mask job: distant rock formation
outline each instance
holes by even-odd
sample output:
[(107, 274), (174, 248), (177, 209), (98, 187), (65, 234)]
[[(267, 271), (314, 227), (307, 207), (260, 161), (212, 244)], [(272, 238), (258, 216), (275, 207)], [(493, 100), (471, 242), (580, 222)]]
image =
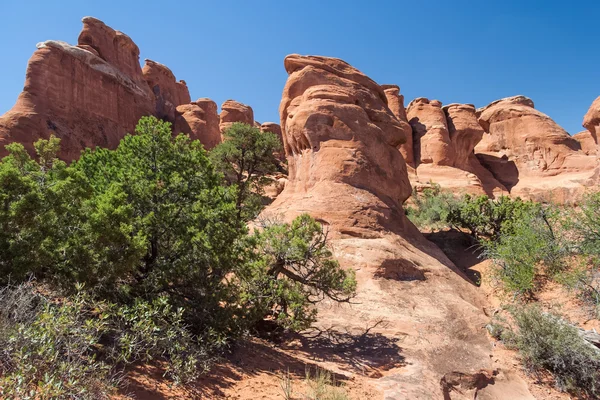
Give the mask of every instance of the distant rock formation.
[(156, 117), (170, 121), (174, 121), (177, 113), (176, 108), (181, 105), (188, 104), (192, 101), (185, 81), (181, 81), (177, 82), (175, 77), (171, 70), (166, 66), (146, 58), (142, 72), (145, 80), (154, 94), (155, 104), (154, 114)]
[(404, 143), (399, 144), (399, 149), (404, 158), (406, 164), (414, 168), (415, 167), (414, 160), (414, 153), (412, 128), (408, 123), (406, 111), (404, 105), (404, 96), (400, 94), (400, 88), (396, 85), (382, 85), (382, 87), (386, 96), (389, 108), (399, 121), (400, 121), (405, 138)]
[[(406, 123), (401, 122), (390, 109), (383, 89), (369, 78), (342, 60), (322, 57), (291, 55), (285, 58), (285, 68), (289, 75), (280, 106), (281, 126), (289, 168), (289, 179), (283, 191), (264, 212), (264, 216), (279, 216), (289, 220), (302, 213), (308, 213), (322, 223), (332, 239), (332, 249), (343, 267), (356, 269), (358, 285), (357, 306), (332, 306), (326, 303), (320, 314), (328, 326), (342, 327), (343, 332), (359, 331), (365, 325), (365, 318), (384, 318), (394, 329), (374, 328), (372, 332), (388, 340), (402, 340), (402, 356), (410, 367), (387, 371), (377, 384), (385, 393), (385, 398), (441, 398), (440, 378), (453, 371), (469, 371), (490, 367), (490, 345), (481, 327), (486, 319), (478, 303), (476, 292), (446, 257), (420, 234), (403, 214), (402, 203), (412, 194), (406, 165), (398, 147), (405, 139)], [(399, 354), (385, 355), (387, 363), (393, 363)]]
[(407, 112), (408, 120), (412, 128), (415, 150), (416, 166), (423, 163), (445, 166), (454, 166), (456, 159), (454, 148), (451, 142), (445, 113), (442, 109), (442, 103), (437, 100), (429, 100), (425, 98), (417, 98), (408, 105)]
[(522, 96), (515, 96), (495, 101), (477, 111), (480, 123), (486, 133), (475, 149), (476, 155), (484, 166), (515, 195), (538, 199), (545, 199), (563, 202), (574, 198), (588, 186), (597, 182), (598, 172), (597, 158), (582, 151), (582, 144), (568, 133), (545, 114), (535, 109), (532, 99)]
[(111, 28), (98, 19), (85, 16), (77, 45), (73, 46), (61, 41), (48, 41), (40, 43), (28, 63), (24, 88), (12, 109), (0, 117), (0, 156), (6, 155), (5, 145), (12, 142), (22, 143), (29, 152), (33, 154), (33, 143), (41, 138), (47, 138), (52, 134), (61, 139), (61, 158), (68, 161), (76, 159), (84, 148), (104, 147), (115, 148), (126, 133), (132, 133), (139, 119), (143, 116), (153, 115), (173, 123), (182, 132), (188, 133), (204, 142), (208, 149), (220, 140), (215, 139), (215, 129), (219, 124), (216, 108), (205, 102), (190, 103), (189, 91), (184, 81), (176, 81), (175, 76), (166, 66), (150, 60), (141, 68), (139, 60), (139, 49), (129, 36)]
[(409, 177), (414, 188), (418, 191), (435, 183), (446, 189), (459, 193), (463, 192), (475, 194), (487, 194), (491, 196), (507, 193), (507, 189), (493, 177), (491, 173), (483, 167), (473, 153), (474, 146), (482, 139), (484, 131), (477, 121), (475, 106), (468, 104), (452, 104), (442, 107), (441, 101), (422, 98), (417, 98), (410, 103), (407, 109), (407, 116), (412, 129), (413, 158), (415, 170), (409, 170)]
[(220, 128), (221, 134), (233, 124), (233, 123), (238, 122), (247, 124), (251, 126), (255, 126), (254, 114), (252, 108), (249, 106), (234, 100), (227, 100), (221, 105), (220, 122)]
[(184, 133), (189, 134), (192, 139), (200, 140), (206, 149), (209, 150), (219, 144), (222, 140), (219, 125), (220, 120), (217, 111), (217, 106), (215, 102), (207, 98), (201, 98), (189, 104), (180, 105), (176, 109), (177, 115), (174, 126), (174, 133)]

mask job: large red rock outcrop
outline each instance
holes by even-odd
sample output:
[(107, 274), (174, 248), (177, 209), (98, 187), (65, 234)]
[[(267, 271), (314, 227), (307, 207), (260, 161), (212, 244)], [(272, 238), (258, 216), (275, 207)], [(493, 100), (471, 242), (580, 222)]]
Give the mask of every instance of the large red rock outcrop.
[(486, 132), (482, 140), (476, 147), (477, 156), (485, 167), (514, 194), (536, 198), (540, 196), (551, 197), (558, 201), (566, 201), (597, 180), (597, 158), (587, 155), (581, 149), (581, 144), (545, 114), (535, 109), (532, 99), (522, 96), (515, 96), (496, 101), (478, 110), (479, 122)]
[(192, 139), (199, 140), (208, 151), (221, 142), (221, 135), (219, 125), (220, 120), (217, 111), (217, 106), (215, 102), (207, 98), (201, 98), (189, 104), (180, 105), (176, 109), (177, 115), (174, 126), (174, 133), (184, 133), (189, 134)]
[(148, 62), (143, 72), (139, 62), (139, 50), (136, 44), (126, 35), (109, 27), (101, 21), (91, 17), (84, 17), (83, 26), (76, 46), (57, 41), (41, 42), (28, 63), (24, 88), (13, 108), (0, 118), (0, 156), (7, 154), (4, 145), (13, 142), (20, 142), (33, 154), (33, 143), (40, 138), (47, 138), (53, 134), (61, 139), (61, 151), (59, 155), (62, 159), (71, 160), (78, 157), (82, 149), (97, 146), (115, 148), (126, 133), (133, 131), (141, 116), (154, 115), (175, 122), (175, 107), (189, 101), (189, 94), (184, 83), (176, 82), (174, 76), (166, 67), (154, 62)]
[(232, 125), (233, 123), (238, 122), (247, 124), (251, 126), (255, 124), (253, 109), (249, 106), (234, 100), (227, 100), (221, 105), (220, 122), (220, 129), (222, 133)]
[(174, 122), (176, 117), (176, 108), (181, 105), (190, 104), (191, 100), (189, 91), (184, 80), (177, 81), (174, 75), (170, 69), (164, 65), (148, 59), (146, 59), (145, 64), (142, 70), (143, 76), (153, 93), (155, 98), (155, 104), (154, 115), (159, 118)]
[(474, 155), (473, 150), (476, 145), (481, 139), (484, 132), (477, 119), (475, 106), (467, 104), (452, 104), (442, 107), (442, 103), (436, 100), (431, 101), (425, 98), (417, 98), (410, 103), (407, 111), (413, 134), (414, 160), (415, 170), (409, 170), (409, 176), (413, 186), (417, 191), (430, 186), (432, 182), (456, 193), (466, 192), (474, 194), (486, 194), (493, 196), (506, 192), (506, 188), (494, 178), (492, 174), (483, 167)]
[(369, 333), (389, 342), (400, 341), (402, 349), (389, 350), (385, 353), (371, 352), (361, 359), (361, 368), (379, 368), (375, 379), (387, 398), (442, 398), (439, 380), (451, 371), (473, 371), (490, 367), (490, 345), (483, 329), (485, 319), (477, 293), (439, 249), (424, 239), (403, 213), (402, 204), (411, 193), (405, 162), (397, 147), (404, 139), (403, 125), (390, 110), (383, 88), (341, 59), (293, 55), (285, 58), (285, 67), (289, 75), (280, 106), (281, 126), (289, 168), (289, 180), (283, 191), (264, 212), (263, 216), (282, 216), (287, 221), (302, 213), (308, 213), (319, 220), (328, 230), (334, 253), (343, 267), (356, 269), (358, 284), (357, 304), (344, 307), (325, 304), (320, 314), (331, 332), (338, 330), (347, 334), (362, 331), (369, 322), (384, 318), (388, 325), (374, 328)]
[[(21, 142), (31, 153), (33, 143), (40, 138), (47, 138), (52, 134), (62, 139), (60, 157), (67, 160), (77, 158), (83, 148), (99, 146), (114, 148), (127, 131), (132, 131), (140, 117), (152, 114), (152, 95), (141, 74), (141, 68), (135, 69), (130, 63), (139, 55), (137, 48), (127, 36), (107, 29), (98, 29), (97, 34), (106, 34), (109, 38), (97, 40), (102, 43), (114, 40), (110, 55), (114, 61), (126, 68), (126, 73), (98, 55), (105, 54), (89, 44), (84, 47), (72, 46), (63, 42), (49, 41), (38, 44), (38, 49), (29, 60), (24, 89), (13, 108), (0, 118), (0, 155), (6, 154), (3, 145), (12, 142)], [(86, 28), (90, 20), (85, 18)]]
[(454, 166), (456, 159), (456, 155), (450, 139), (445, 113), (442, 109), (442, 103), (437, 100), (429, 100), (425, 98), (417, 98), (408, 105), (407, 112), (408, 121), (412, 127), (415, 150), (415, 160), (416, 166), (422, 163), (446, 166)]
[(598, 143), (596, 135), (595, 137), (595, 132), (593, 133), (589, 131), (583, 131), (573, 135), (573, 138), (579, 142), (582, 151), (587, 155), (598, 155)]
[(405, 136), (405, 142), (399, 145), (399, 149), (404, 158), (406, 163), (412, 167), (414, 167), (414, 150), (412, 128), (408, 123), (406, 111), (404, 105), (404, 96), (400, 94), (400, 88), (396, 85), (381, 85), (387, 98), (388, 106), (392, 112), (400, 122)]

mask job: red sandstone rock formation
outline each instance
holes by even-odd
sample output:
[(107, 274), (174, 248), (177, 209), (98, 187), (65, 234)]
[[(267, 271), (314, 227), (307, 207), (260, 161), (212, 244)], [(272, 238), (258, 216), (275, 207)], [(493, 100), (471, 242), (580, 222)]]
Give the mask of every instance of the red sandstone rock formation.
[(590, 108), (584, 117), (583, 124), (584, 127), (593, 134), (595, 133), (596, 139), (600, 134), (600, 96), (594, 100)]
[(482, 139), (484, 132), (483, 128), (480, 126), (477, 120), (475, 107), (470, 104), (450, 104), (442, 108), (446, 116), (449, 135), (455, 155), (454, 166), (459, 167), (464, 167), (468, 166), (470, 158), (473, 154), (474, 148)]
[(438, 184), (443, 188), (457, 193), (466, 192), (476, 194), (487, 194), (491, 196), (507, 193), (506, 188), (494, 178), (492, 174), (482, 166), (474, 155), (473, 150), (475, 146), (481, 139), (484, 132), (477, 120), (475, 106), (466, 104), (453, 104), (443, 107), (440, 101), (435, 100), (431, 101), (425, 98), (418, 98), (411, 102), (407, 110), (413, 132), (414, 160), (416, 169), (409, 174), (413, 187), (417, 190), (430, 186), (432, 182)]
[(376, 382), (388, 398), (442, 398), (439, 383), (444, 374), (456, 371), (471, 371), (490, 367), (490, 345), (481, 327), (485, 321), (476, 292), (442, 253), (423, 238), (403, 214), (402, 204), (411, 193), (405, 162), (397, 148), (404, 138), (403, 124), (390, 111), (382, 88), (362, 73), (341, 60), (330, 58), (292, 55), (285, 58), (285, 67), (289, 75), (280, 106), (281, 126), (289, 168), (289, 180), (283, 191), (265, 211), (264, 215), (279, 215), (288, 221), (301, 213), (308, 213), (323, 223), (329, 231), (335, 255), (343, 266), (357, 270), (358, 290), (357, 306), (325, 306), (320, 314), (327, 324), (348, 332), (360, 331), (370, 319), (384, 318), (391, 328), (375, 327), (372, 332), (390, 340), (401, 339), (403, 356), (409, 368), (393, 366), (398, 354), (385, 354), (387, 375)]
[(252, 108), (249, 106), (233, 100), (227, 100), (221, 105), (220, 122), (220, 129), (222, 133), (234, 123), (239, 122), (254, 126), (254, 116)]
[(588, 154), (592, 155), (596, 154), (600, 155), (600, 150), (598, 147), (600, 143), (599, 139), (600, 133), (600, 97), (595, 99), (590, 108), (584, 117), (583, 126), (588, 130), (588, 134), (582, 132), (574, 136), (582, 145), (582, 150)]
[(416, 166), (422, 163), (430, 163), (435, 165), (454, 166), (456, 159), (456, 155), (450, 139), (446, 117), (441, 107), (442, 105), (440, 101), (436, 100), (431, 101), (425, 98), (417, 98), (410, 103), (407, 109), (407, 114), (409, 122), (412, 127), (415, 150), (415, 154)]
[(95, 18), (85, 16), (77, 47), (63, 42), (51, 41), (40, 43), (28, 63), (25, 85), (14, 107), (0, 118), (0, 156), (5, 155), (4, 145), (13, 142), (20, 142), (32, 153), (34, 141), (54, 135), (61, 138), (61, 159), (70, 160), (78, 157), (82, 148), (98, 146), (115, 148), (126, 133), (133, 131), (139, 119), (146, 115), (155, 115), (175, 123), (175, 106), (189, 102), (189, 94), (184, 83), (176, 81), (170, 70), (162, 65), (149, 61), (142, 72), (139, 61), (139, 49), (128, 36), (109, 27)]
[(174, 122), (176, 117), (176, 108), (181, 105), (189, 104), (191, 101), (190, 95), (185, 81), (181, 81), (177, 82), (175, 77), (171, 70), (166, 66), (146, 58), (145, 64), (142, 70), (143, 76), (153, 93), (155, 98), (155, 104), (154, 115), (159, 118)]
[(200, 140), (207, 150), (211, 149), (221, 142), (221, 135), (219, 127), (220, 120), (217, 111), (217, 106), (215, 102), (206, 98), (202, 98), (191, 103), (178, 106), (176, 110), (177, 114), (174, 126), (174, 133), (184, 133), (189, 134), (192, 139)]
[(414, 150), (412, 129), (408, 122), (406, 111), (404, 105), (404, 96), (400, 94), (400, 88), (396, 85), (381, 85), (387, 98), (388, 106), (392, 112), (401, 123), (405, 138), (405, 143), (400, 144), (399, 149), (404, 158), (406, 163), (411, 167), (415, 167), (414, 158)]
[[(47, 138), (52, 134), (62, 139), (60, 157), (69, 160), (77, 157), (83, 148), (99, 146), (114, 148), (127, 131), (132, 131), (140, 117), (152, 113), (152, 95), (141, 74), (141, 69), (131, 68), (131, 60), (137, 57), (137, 48), (128, 37), (106, 27), (98, 31), (115, 39), (111, 57), (126, 69), (126, 73), (96, 54), (104, 54), (104, 49), (92, 47), (95, 51), (89, 51), (91, 45), (81, 47), (69, 45), (63, 42), (49, 41), (38, 44), (38, 49), (29, 61), (24, 89), (13, 108), (0, 118), (0, 155), (6, 154), (3, 145), (12, 142), (21, 142), (32, 153), (32, 143), (41, 138)], [(85, 18), (84, 33), (91, 20), (98, 27), (97, 21)], [(126, 53), (130, 58), (124, 59)]]
[(486, 132), (483, 139), (475, 148), (478, 157), (486, 168), (515, 195), (537, 198), (540, 196), (551, 197), (558, 201), (567, 201), (590, 185), (597, 181), (597, 161), (595, 157), (586, 155), (581, 149), (580, 143), (546, 115), (535, 109), (532, 100), (521, 95), (496, 101), (478, 110), (479, 122)]
[(593, 133), (589, 131), (583, 131), (573, 135), (573, 138), (579, 142), (582, 151), (587, 155), (595, 155), (599, 154), (598, 151), (598, 142), (596, 137), (595, 132)]

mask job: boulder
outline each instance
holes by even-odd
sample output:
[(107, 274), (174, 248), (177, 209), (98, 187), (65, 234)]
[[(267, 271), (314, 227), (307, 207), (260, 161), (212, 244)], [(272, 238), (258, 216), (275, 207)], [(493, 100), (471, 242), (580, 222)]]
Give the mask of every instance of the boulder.
[(189, 92), (185, 81), (177, 81), (174, 75), (170, 69), (164, 65), (148, 59), (146, 59), (142, 72), (145, 80), (152, 91), (155, 99), (154, 115), (160, 118), (171, 122), (175, 122), (176, 114), (176, 108), (181, 105), (190, 104), (191, 100)]
[(174, 133), (188, 133), (192, 139), (201, 141), (207, 151), (213, 148), (218, 144), (222, 142), (219, 126), (220, 119), (217, 110), (217, 106), (215, 102), (207, 98), (202, 98), (191, 103), (178, 106), (176, 110), (177, 115), (174, 126)]
[(372, 327), (366, 337), (377, 337), (380, 343), (401, 343), (401, 349), (392, 345), (385, 353), (367, 352), (361, 359), (361, 368), (381, 368), (386, 374), (372, 373), (386, 398), (441, 398), (440, 378), (453, 371), (470, 371), (490, 367), (490, 344), (482, 327), (486, 322), (476, 290), (436, 246), (425, 240), (404, 214), (402, 204), (411, 194), (406, 165), (397, 147), (404, 141), (405, 127), (389, 108), (383, 89), (361, 72), (339, 59), (311, 56), (289, 55), (284, 64), (289, 75), (280, 105), (281, 127), (289, 168), (288, 182), (272, 204), (263, 211), (263, 218), (278, 217), (288, 221), (303, 213), (308, 213), (321, 222), (328, 233), (334, 254), (342, 266), (357, 271), (358, 293), (353, 305), (334, 305), (325, 300), (320, 310), (321, 323), (332, 335), (360, 333), (369, 322), (385, 319), (386, 325)]
[(415, 152), (415, 163), (417, 167), (421, 163), (431, 163), (435, 165), (450, 166), (454, 166), (456, 159), (456, 155), (450, 137), (445, 113), (442, 109), (442, 103), (437, 100), (429, 100), (425, 98), (417, 98), (410, 103), (407, 108), (407, 114), (408, 120), (412, 128)]
[(387, 98), (388, 106), (392, 112), (401, 123), (405, 138), (405, 143), (400, 144), (399, 149), (404, 158), (406, 163), (412, 167), (415, 167), (414, 158), (412, 128), (408, 123), (406, 111), (404, 105), (404, 96), (400, 94), (400, 88), (396, 85), (381, 85)]
[(564, 170), (574, 170), (586, 167), (580, 164), (578, 151), (580, 147), (577, 141), (570, 136), (566, 131), (545, 114), (535, 109), (532, 100), (524, 96), (515, 96), (496, 101), (478, 110), (479, 122), (488, 134), (486, 140), (482, 140), (477, 147), (477, 152), (486, 154), (495, 153), (500, 153), (516, 163), (520, 173), (544, 175), (553, 175)]
[(221, 134), (233, 124), (233, 123), (238, 122), (247, 124), (251, 126), (255, 124), (253, 111), (251, 107), (234, 100), (227, 100), (221, 105), (220, 122), (220, 128)]

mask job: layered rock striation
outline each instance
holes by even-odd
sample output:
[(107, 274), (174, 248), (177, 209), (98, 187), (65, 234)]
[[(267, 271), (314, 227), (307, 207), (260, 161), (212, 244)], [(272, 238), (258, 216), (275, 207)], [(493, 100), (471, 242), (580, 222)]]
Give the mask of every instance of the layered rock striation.
[(108, 26), (98, 19), (85, 16), (77, 46), (58, 41), (48, 41), (40, 43), (28, 63), (24, 88), (12, 109), (0, 117), (0, 156), (6, 155), (5, 145), (12, 142), (22, 143), (29, 152), (33, 154), (33, 142), (54, 135), (61, 139), (61, 158), (68, 161), (78, 158), (82, 149), (100, 147), (115, 148), (126, 133), (133, 132), (138, 120), (143, 116), (153, 115), (173, 123), (179, 130), (205, 142), (205, 146), (210, 147), (216, 143), (214, 125), (219, 126), (216, 108), (202, 102), (191, 103), (188, 89), (184, 81), (176, 81), (174, 74), (164, 65), (147, 59), (143, 70), (139, 61), (139, 48), (129, 36)]

